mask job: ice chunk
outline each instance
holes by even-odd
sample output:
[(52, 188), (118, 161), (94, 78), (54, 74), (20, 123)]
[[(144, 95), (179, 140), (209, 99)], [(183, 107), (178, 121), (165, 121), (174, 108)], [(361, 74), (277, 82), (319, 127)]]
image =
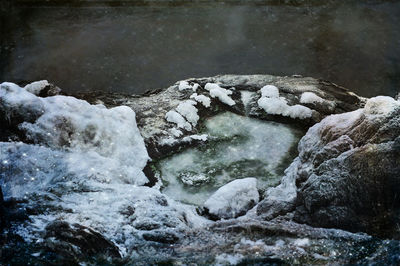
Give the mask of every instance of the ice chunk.
[(272, 85), (266, 85), (260, 89), (261, 93), (261, 97), (279, 98), (279, 90), (276, 86)]
[(211, 97), (213, 98), (217, 98), (222, 102), (230, 106), (235, 105), (235, 101), (228, 95), (231, 95), (233, 91), (222, 88), (217, 84), (213, 83), (208, 83), (205, 85), (205, 89), (209, 91)]
[(186, 121), (184, 117), (182, 115), (175, 111), (171, 110), (172, 111), (167, 112), (165, 116), (166, 120), (169, 122), (175, 123), (178, 127), (178, 128), (182, 128), (188, 131), (192, 131), (192, 127), (190, 123)]
[(182, 116), (186, 118), (187, 121), (191, 123), (194, 127), (197, 125), (197, 121), (199, 120), (199, 117), (197, 113), (197, 108), (193, 106), (196, 105), (196, 102), (192, 100), (187, 100), (182, 102), (176, 107), (177, 112), (181, 114)]
[(208, 209), (210, 214), (214, 215), (220, 218), (234, 218), (238, 216), (243, 215), (259, 201), (259, 194), (257, 188), (257, 178), (245, 178), (243, 179), (237, 179), (225, 185), (220, 188), (204, 203), (204, 207)]
[(202, 104), (203, 106), (207, 108), (210, 107), (211, 103), (211, 102), (210, 98), (204, 95), (199, 95), (196, 93), (193, 94), (189, 97), (193, 99), (194, 99), (198, 102)]

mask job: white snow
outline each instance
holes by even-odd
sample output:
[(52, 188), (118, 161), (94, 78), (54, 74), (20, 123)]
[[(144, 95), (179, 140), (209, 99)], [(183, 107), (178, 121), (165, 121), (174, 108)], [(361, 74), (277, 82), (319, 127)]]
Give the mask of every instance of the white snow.
[(312, 115), (312, 110), (309, 108), (301, 105), (297, 105), (289, 106), (287, 103), (286, 99), (282, 97), (274, 98), (266, 97), (262, 97), (258, 100), (258, 104), (260, 108), (264, 109), (265, 112), (269, 114), (276, 115), (280, 115), (287, 116), (293, 118), (305, 119), (311, 117)]
[(193, 140), (207, 141), (208, 137), (208, 134), (204, 134), (200, 135), (192, 135), (184, 137), (182, 140), (186, 142), (191, 142)]
[(214, 83), (208, 83), (205, 85), (205, 89), (209, 91), (211, 97), (213, 98), (217, 98), (222, 102), (230, 106), (235, 105), (235, 101), (228, 95), (232, 95), (232, 91), (220, 87), (218, 84)]
[(300, 103), (324, 103), (325, 101), (326, 100), (322, 98), (315, 94), (316, 93), (310, 92), (303, 92), (300, 99)]
[(180, 91), (188, 89), (192, 89), (192, 88), (187, 81), (180, 81), (178, 88)]
[(182, 128), (188, 131), (191, 131), (192, 129), (192, 125), (188, 122), (185, 119), (182, 115), (175, 111), (171, 110), (172, 111), (167, 112), (165, 116), (165, 119), (169, 122), (175, 123), (176, 124), (178, 128)]
[[(27, 199), (28, 204), (46, 203), (46, 214), (32, 214), (29, 222), (20, 225), (16, 231), (28, 241), (40, 241), (44, 229), (48, 223), (56, 219), (87, 226), (99, 232), (118, 246), (124, 256), (141, 243), (141, 224), (154, 223), (162, 230), (174, 230), (177, 234), (191, 226), (205, 225), (205, 219), (197, 215), (194, 207), (175, 202), (164, 195), (157, 189), (143, 186), (148, 181), (142, 170), (149, 159), (144, 142), (136, 125), (134, 110), (124, 106), (108, 109), (103, 106), (90, 104), (72, 97), (60, 96), (41, 98), (12, 83), (0, 83), (1, 109), (7, 113), (21, 116), (26, 120), (19, 126), (36, 144), (30, 144), (15, 142), (0, 142), (0, 182), (6, 199), (13, 197), (19, 199)], [(163, 200), (167, 204), (159, 204)]]
[(249, 209), (255, 205), (259, 200), (259, 194), (257, 188), (257, 178), (244, 178), (242, 179), (237, 179), (225, 185), (220, 188), (204, 203), (204, 207), (208, 209), (210, 213), (217, 216), (221, 218), (233, 218), (241, 214), (243, 214)]
[(29, 84), (27, 84), (24, 88), (25, 90), (33, 94), (38, 95), (42, 89), (51, 84), (46, 80), (42, 80), (40, 81), (33, 82)]
[(388, 96), (379, 96), (371, 98), (367, 101), (367, 102), (365, 106), (365, 111), (364, 112), (369, 115), (383, 115), (388, 114), (394, 110), (400, 107), (400, 103), (393, 98)]
[(191, 100), (187, 100), (182, 102), (176, 107), (176, 111), (186, 118), (187, 121), (191, 123), (194, 127), (196, 126), (199, 119), (199, 117), (197, 113), (198, 110), (197, 109), (194, 105), (196, 105), (196, 101)]
[(188, 90), (186, 89), (191, 89), (195, 92), (199, 86), (199, 84), (195, 83), (192, 85), (188, 84), (190, 83), (186, 81), (180, 81), (178, 87), (179, 91)]
[(182, 131), (175, 128), (173, 128), (169, 131), (173, 134), (174, 137), (181, 137), (179, 136), (183, 135)]
[(205, 107), (207, 108), (210, 107), (211, 103), (211, 99), (208, 97), (204, 95), (198, 95), (197, 93), (193, 93), (190, 97), (190, 98), (195, 100), (200, 103)]
[(279, 96), (279, 90), (276, 86), (272, 85), (266, 85), (260, 89), (261, 95), (261, 97), (263, 97), (278, 98)]

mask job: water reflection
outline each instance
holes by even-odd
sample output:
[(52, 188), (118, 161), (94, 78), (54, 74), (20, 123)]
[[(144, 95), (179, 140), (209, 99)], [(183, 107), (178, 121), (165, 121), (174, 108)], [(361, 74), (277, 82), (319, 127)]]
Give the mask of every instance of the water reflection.
[(108, 7), (99, 5), (87, 7), (18, 7), (3, 16), (1, 34), (0, 80), (14, 81), (47, 79), (72, 92), (82, 90), (99, 90), (138, 93), (151, 88), (164, 87), (178, 80), (190, 77), (208, 76), (225, 73), (245, 74), (262, 73), (281, 75), (299, 74), (330, 80), (345, 86), (364, 96), (381, 94), (394, 95), (400, 85), (400, 3), (395, 1), (386, 2), (376, 1), (326, 1), (326, 4), (312, 5), (254, 5), (198, 4), (169, 6), (165, 5)]

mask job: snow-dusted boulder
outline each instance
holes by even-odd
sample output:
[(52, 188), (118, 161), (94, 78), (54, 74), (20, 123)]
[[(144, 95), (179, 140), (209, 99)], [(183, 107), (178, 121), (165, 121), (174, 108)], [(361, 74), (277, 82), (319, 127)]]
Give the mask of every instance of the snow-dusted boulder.
[(259, 201), (259, 194), (257, 188), (257, 178), (245, 178), (243, 179), (237, 179), (225, 185), (220, 188), (204, 203), (204, 207), (208, 209), (209, 214), (214, 217), (219, 219), (223, 218), (225, 219), (234, 218), (243, 215)]
[(295, 208), (295, 220), (316, 226), (340, 228), (355, 231), (362, 231), (381, 235), (390, 234), (390, 237), (400, 237), (400, 232), (394, 221), (399, 219), (398, 212), (400, 208), (398, 197), (400, 193), (400, 102), (390, 97), (380, 96), (368, 100), (364, 108), (351, 112), (330, 116), (310, 128), (299, 144), (299, 156), (287, 170), (280, 186), (267, 190), (266, 198), (258, 207), (258, 213), (272, 219), (273, 215), (281, 214)]

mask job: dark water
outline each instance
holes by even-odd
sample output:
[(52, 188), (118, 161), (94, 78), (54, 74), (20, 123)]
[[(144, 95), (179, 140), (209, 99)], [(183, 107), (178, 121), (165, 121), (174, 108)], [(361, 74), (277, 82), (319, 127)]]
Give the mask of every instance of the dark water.
[(136, 5), (110, 7), (106, 5), (80, 6), (59, 5), (55, 6), (18, 6), (8, 10), (1, 18), (0, 81), (14, 81), (48, 79), (67, 91), (96, 90), (137, 93), (153, 88), (168, 86), (178, 80), (193, 77), (210, 76), (223, 73), (246, 74), (264, 73), (279, 75), (299, 74), (329, 80), (344, 86), (364, 96), (373, 96), (378, 94), (393, 95), (400, 90), (400, 1), (319, 1), (297, 5), (275, 4), (268, 5), (240, 4), (207, 3), (168, 5)]

